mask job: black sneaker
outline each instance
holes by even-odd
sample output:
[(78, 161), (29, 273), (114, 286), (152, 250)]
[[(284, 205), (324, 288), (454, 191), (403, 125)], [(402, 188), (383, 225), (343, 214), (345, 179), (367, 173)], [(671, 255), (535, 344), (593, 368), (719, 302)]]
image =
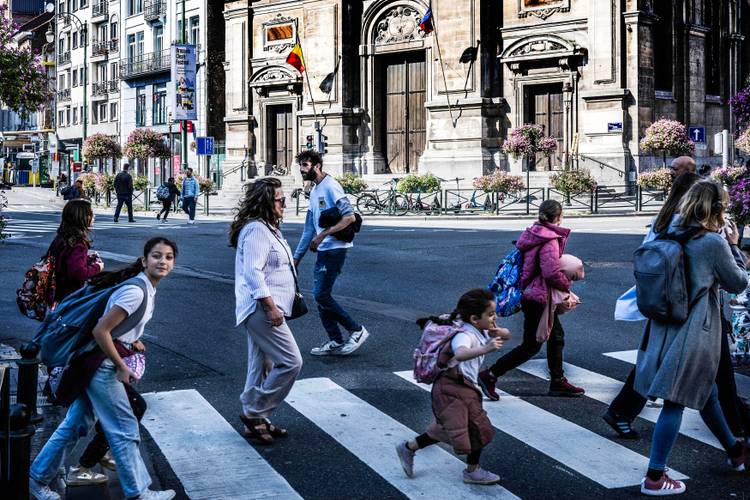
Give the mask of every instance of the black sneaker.
[(602, 416), (602, 417), (618, 435), (620, 438), (632, 440), (639, 439), (639, 434), (631, 428), (631, 424), (628, 420), (621, 418), (617, 418), (608, 411)]

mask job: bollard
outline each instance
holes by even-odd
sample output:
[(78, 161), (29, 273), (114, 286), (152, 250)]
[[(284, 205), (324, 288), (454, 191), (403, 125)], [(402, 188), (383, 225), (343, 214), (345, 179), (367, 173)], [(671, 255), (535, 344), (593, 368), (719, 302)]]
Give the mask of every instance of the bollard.
[(0, 445), (2, 449), (0, 459), (3, 465), (3, 473), (0, 482), (0, 490), (8, 493), (7, 498), (25, 500), (29, 499), (29, 478), (31, 446), (31, 439), (35, 432), (34, 426), (30, 422), (30, 415), (25, 405), (21, 404), (14, 404), (9, 407), (7, 426), (0, 433)]
[(37, 397), (38, 375), (40, 361), (37, 357), (39, 350), (39, 346), (32, 342), (23, 345), (19, 350), (23, 359), (17, 361), (18, 371), (17, 403), (25, 405), (33, 423), (39, 422), (44, 418), (37, 412)]

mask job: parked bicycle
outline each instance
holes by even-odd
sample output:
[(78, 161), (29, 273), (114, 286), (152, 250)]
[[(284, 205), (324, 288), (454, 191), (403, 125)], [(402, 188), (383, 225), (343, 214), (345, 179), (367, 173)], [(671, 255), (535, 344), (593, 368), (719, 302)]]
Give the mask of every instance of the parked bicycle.
[(396, 178), (383, 184), (389, 186), (388, 191), (381, 195), (379, 191), (360, 193), (357, 197), (356, 202), (357, 210), (364, 215), (371, 215), (384, 212), (399, 216), (405, 215), (409, 209), (409, 202), (407, 198), (396, 191), (396, 186), (400, 179)]
[(470, 197), (463, 196), (460, 192), (460, 181), (466, 179), (457, 177), (449, 180), (438, 178), (441, 182), (456, 182), (456, 190), (450, 193), (456, 198), (450, 204), (446, 193), (446, 199), (447, 209), (451, 210), (455, 213), (459, 213), (463, 210), (493, 212), (495, 209), (495, 205), (490, 194), (474, 189)]

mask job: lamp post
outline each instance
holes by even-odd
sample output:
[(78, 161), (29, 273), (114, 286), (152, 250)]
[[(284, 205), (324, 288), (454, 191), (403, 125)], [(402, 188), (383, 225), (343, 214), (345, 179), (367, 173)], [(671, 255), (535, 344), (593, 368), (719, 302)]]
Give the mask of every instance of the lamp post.
[[(188, 162), (187, 158), (188, 154), (188, 146), (187, 142), (188, 138), (187, 131), (187, 120), (183, 120), (181, 123), (181, 169), (184, 173), (188, 167)], [(187, 43), (186, 15), (185, 11), (186, 0), (182, 0), (182, 8), (181, 17), (182, 21), (181, 38), (182, 45), (183, 44)]]
[[(83, 114), (82, 119), (83, 133), (82, 142), (87, 136), (88, 116), (87, 99), (88, 67), (87, 58), (89, 39), (88, 41), (87, 25), (76, 15), (69, 12), (60, 12), (57, 15), (73, 21), (82, 36), (84, 41), (81, 45), (84, 51), (84, 68), (82, 81), (83, 89)], [(57, 38), (52, 32), (51, 25), (46, 34), (47, 42), (53, 41)], [(56, 6), (52, 3), (48, 3), (45, 10), (49, 13), (54, 13)]]

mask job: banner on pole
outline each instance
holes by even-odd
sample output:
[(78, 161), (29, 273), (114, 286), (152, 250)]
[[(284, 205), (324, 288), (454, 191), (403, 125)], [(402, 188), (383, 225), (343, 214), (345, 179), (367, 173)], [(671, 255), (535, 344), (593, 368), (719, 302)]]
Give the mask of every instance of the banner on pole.
[(171, 79), (173, 87), (172, 98), (173, 119), (178, 120), (197, 120), (197, 113), (195, 101), (196, 75), (196, 54), (194, 45), (180, 44), (174, 44), (171, 49)]

